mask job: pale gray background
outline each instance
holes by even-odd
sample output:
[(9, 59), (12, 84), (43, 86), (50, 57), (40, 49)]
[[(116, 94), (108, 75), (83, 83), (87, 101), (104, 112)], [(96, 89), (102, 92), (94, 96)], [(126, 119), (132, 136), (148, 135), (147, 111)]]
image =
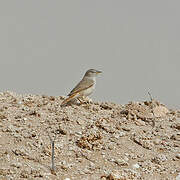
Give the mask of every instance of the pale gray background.
[(105, 72), (98, 78), (96, 90), (92, 97), (94, 100), (107, 101), (111, 101), (122, 104), (132, 100), (137, 101), (149, 99), (147, 92), (150, 91), (154, 97), (167, 104), (173, 107), (179, 107), (180, 91), (180, 86), (179, 81), (180, 73), (179, 69), (180, 63), (180, 0), (171, 0), (75, 0), (0, 0), (0, 91), (10, 90), (19, 93), (29, 93), (55, 95), (66, 95), (82, 77), (85, 71), (90, 68), (95, 68)]

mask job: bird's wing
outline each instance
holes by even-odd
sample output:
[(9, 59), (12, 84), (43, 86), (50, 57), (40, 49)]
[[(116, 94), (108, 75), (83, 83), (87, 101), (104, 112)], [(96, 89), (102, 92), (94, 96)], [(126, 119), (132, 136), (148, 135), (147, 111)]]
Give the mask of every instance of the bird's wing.
[(94, 85), (94, 81), (90, 79), (82, 79), (75, 87), (68, 95), (69, 96), (70, 96), (81, 91), (89, 88), (93, 86)]

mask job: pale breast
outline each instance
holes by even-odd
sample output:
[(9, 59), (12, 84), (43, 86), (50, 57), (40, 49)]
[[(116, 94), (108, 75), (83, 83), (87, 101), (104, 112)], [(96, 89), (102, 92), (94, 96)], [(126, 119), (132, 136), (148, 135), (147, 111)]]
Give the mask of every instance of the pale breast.
[(89, 88), (85, 90), (80, 94), (83, 96), (88, 96), (93, 93), (93, 92), (95, 88), (95, 84)]

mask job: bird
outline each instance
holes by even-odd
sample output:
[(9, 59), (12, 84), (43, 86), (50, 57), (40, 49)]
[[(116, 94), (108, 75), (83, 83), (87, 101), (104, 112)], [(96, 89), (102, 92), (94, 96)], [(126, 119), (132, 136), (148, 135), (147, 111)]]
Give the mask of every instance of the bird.
[(61, 104), (61, 106), (63, 106), (69, 102), (75, 99), (77, 99), (82, 103), (81, 99), (82, 97), (86, 97), (93, 93), (93, 92), (95, 88), (96, 82), (96, 78), (98, 75), (99, 74), (103, 72), (98, 70), (92, 69), (88, 69), (90, 70), (87, 70), (83, 78), (82, 79), (68, 95), (68, 99), (67, 97)]

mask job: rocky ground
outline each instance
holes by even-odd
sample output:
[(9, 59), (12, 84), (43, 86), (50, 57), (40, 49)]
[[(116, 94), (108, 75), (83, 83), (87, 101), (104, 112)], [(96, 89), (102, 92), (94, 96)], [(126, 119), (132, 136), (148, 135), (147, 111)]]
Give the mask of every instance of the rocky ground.
[[(171, 180), (173, 179), (180, 180), (180, 110), (170, 110), (164, 105), (155, 100), (143, 102), (131, 102), (125, 105), (103, 102), (92, 102), (79, 105), (74, 104), (63, 107), (59, 106), (65, 97), (56, 97), (41, 95), (20, 95), (10, 92), (0, 93), (0, 179), (4, 180), (8, 179), (29, 179), (86, 180), (119, 180), (142, 179), (149, 180), (154, 179)], [(55, 160), (55, 170), (51, 170), (52, 142), (55, 141)]]

